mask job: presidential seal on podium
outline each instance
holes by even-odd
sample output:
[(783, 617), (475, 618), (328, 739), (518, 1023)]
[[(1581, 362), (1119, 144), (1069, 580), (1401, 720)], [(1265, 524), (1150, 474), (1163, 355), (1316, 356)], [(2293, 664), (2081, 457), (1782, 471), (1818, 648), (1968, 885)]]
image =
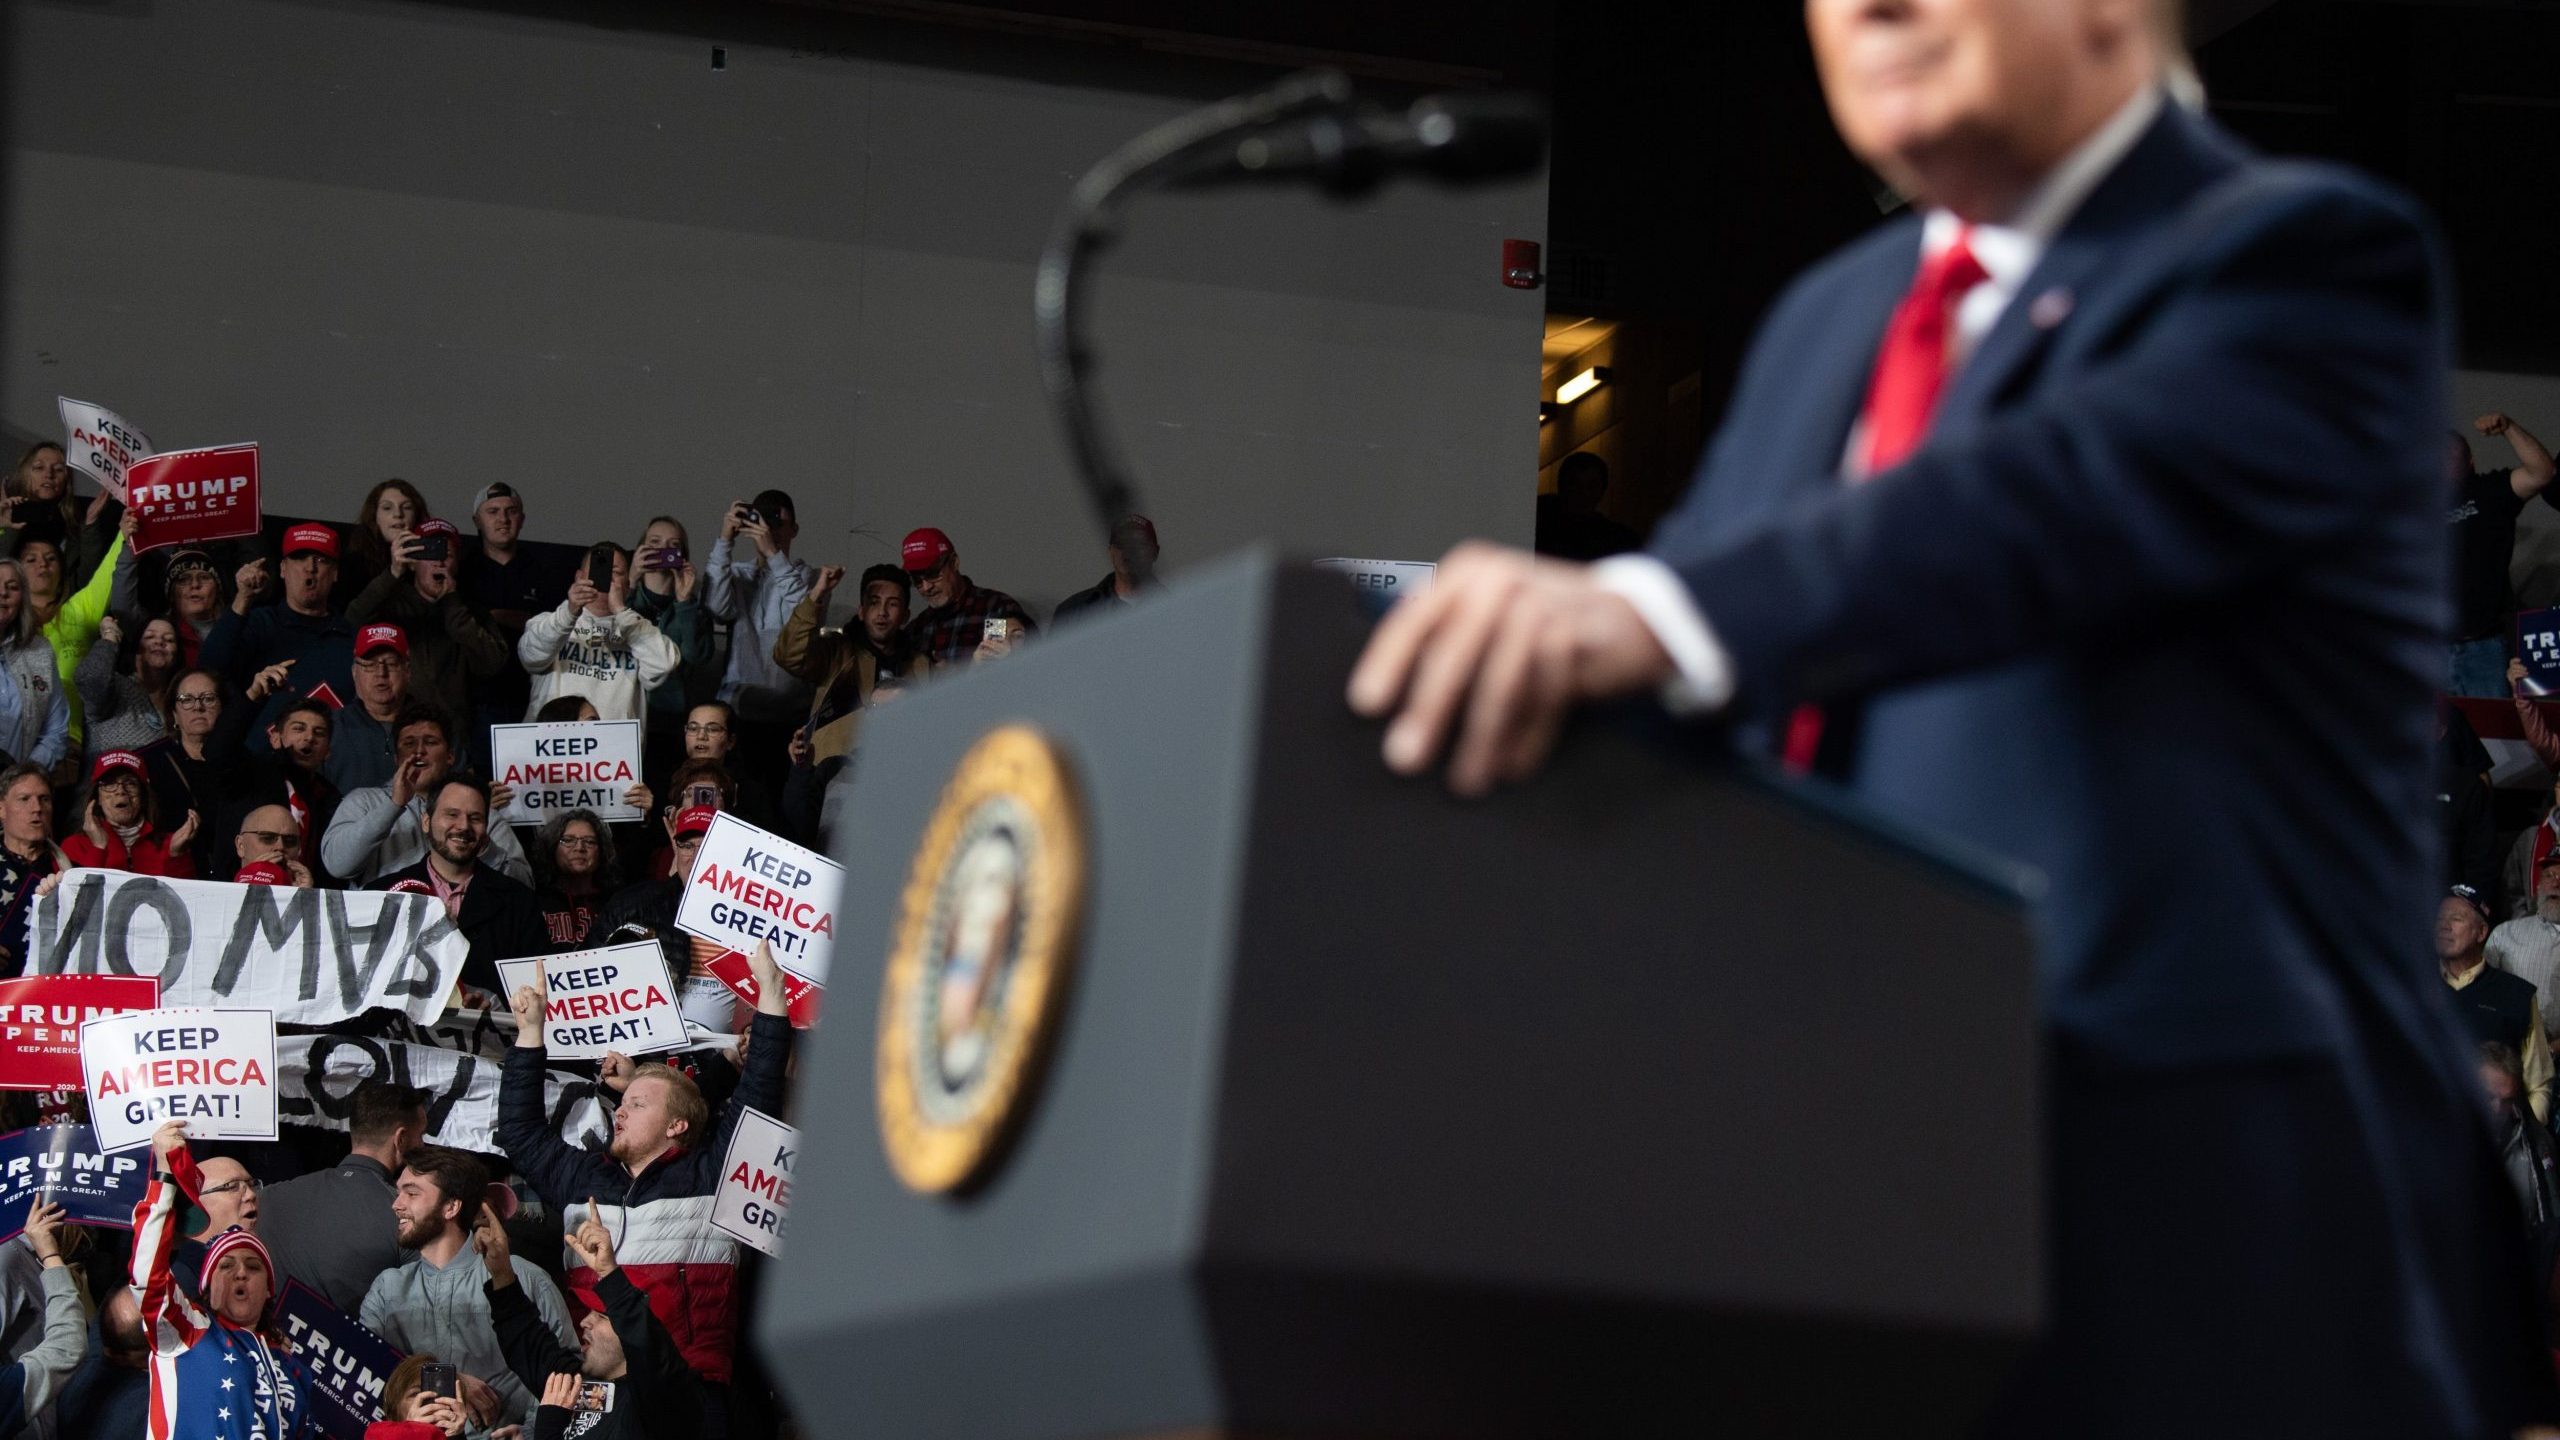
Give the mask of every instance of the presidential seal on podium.
[(923, 1193), (958, 1193), (984, 1177), (1027, 1107), (1071, 979), (1087, 881), (1085, 815), (1062, 755), (1046, 735), (1017, 723), (988, 732), (964, 755), (930, 815), (905, 887), (884, 978), (877, 1056), (877, 1092), (884, 1146), (894, 1171), (908, 1187)]

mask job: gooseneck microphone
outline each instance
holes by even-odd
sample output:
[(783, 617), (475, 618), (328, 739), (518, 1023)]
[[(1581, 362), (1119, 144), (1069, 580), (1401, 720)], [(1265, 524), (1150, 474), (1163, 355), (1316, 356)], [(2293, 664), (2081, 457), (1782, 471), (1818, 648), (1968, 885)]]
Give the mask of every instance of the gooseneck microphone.
[(1128, 195), (1150, 188), (1200, 189), (1252, 183), (1309, 183), (1336, 199), (1362, 196), (1390, 178), (1410, 175), (1453, 185), (1502, 181), (1533, 173), (1545, 162), (1548, 128), (1545, 104), (1531, 95), (1496, 93), (1427, 96), (1401, 111), (1354, 104), (1349, 80), (1337, 71), (1319, 70), (1292, 75), (1263, 90), (1222, 101), (1160, 124), (1104, 158), (1077, 181), (1054, 223), (1035, 281), (1035, 338), (1045, 383), (1081, 482), (1104, 533), (1137, 508), (1136, 492), (1092, 402), (1089, 384), (1094, 358), (1082, 339), (1082, 281), (1092, 259), (1111, 243), (1118, 207)]

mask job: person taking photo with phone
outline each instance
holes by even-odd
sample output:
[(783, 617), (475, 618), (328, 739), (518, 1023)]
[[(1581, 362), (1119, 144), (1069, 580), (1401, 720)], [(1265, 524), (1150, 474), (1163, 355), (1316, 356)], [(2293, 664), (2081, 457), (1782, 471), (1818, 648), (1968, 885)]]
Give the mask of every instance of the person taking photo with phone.
[[(810, 590), (813, 570), (790, 553), (799, 532), (792, 497), (777, 489), (765, 489), (749, 501), (734, 501), (721, 518), (720, 541), (708, 558), (707, 613), (731, 626), (728, 667), (715, 697), (728, 703), (738, 716), (741, 757), (768, 794), (777, 793), (785, 777), (785, 752), (790, 731), (803, 721), (810, 698), (809, 685), (776, 662), (772, 648), (793, 611)], [(753, 559), (741, 565), (733, 556), (734, 542), (742, 537), (752, 544)]]
[(361, 628), (378, 622), (398, 625), (408, 640), (407, 695), (467, 716), (484, 682), (510, 670), (515, 644), (491, 619), (463, 596), (456, 583), (455, 549), (460, 537), (450, 521), (430, 519), (389, 539), (385, 568), (355, 594), (346, 611), (350, 622)]
[(682, 660), (677, 646), (629, 604), (631, 554), (615, 543), (604, 541), (592, 547), (559, 608), (531, 618), (517, 646), (517, 656), (533, 679), (526, 719), (531, 721), (544, 705), (561, 696), (581, 696), (594, 706), (599, 718), (641, 720), (646, 731), (645, 695), (670, 680)]

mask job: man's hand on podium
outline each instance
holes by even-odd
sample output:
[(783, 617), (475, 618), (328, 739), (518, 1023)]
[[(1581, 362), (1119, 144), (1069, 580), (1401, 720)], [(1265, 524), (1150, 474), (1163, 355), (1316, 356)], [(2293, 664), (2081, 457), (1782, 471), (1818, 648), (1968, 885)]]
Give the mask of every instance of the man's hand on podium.
[(1526, 779), (1544, 764), (1569, 710), (1576, 704), (1653, 690), (1673, 678), (1674, 663), (1631, 603), (1594, 583), (1590, 567), (1472, 541), (1449, 552), (1429, 589), (1392, 607), (1373, 635), (1350, 679), (1349, 701), (1356, 712), (1375, 718), (1391, 717), (1382, 747), (1389, 768), (1407, 775), (1424, 773), (1452, 739), (1447, 781), (1461, 795), (1485, 795), (1498, 784)]

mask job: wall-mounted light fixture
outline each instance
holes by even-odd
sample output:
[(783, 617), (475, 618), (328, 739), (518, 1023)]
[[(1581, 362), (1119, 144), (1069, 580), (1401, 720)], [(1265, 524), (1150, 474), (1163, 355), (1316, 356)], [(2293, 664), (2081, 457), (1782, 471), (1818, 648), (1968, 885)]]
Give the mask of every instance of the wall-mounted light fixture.
[(1539, 406), (1539, 424), (1543, 426), (1551, 421), (1555, 416), (1559, 407), (1552, 402), (1541, 402)]
[(1570, 405), (1609, 382), (1612, 378), (1611, 371), (1606, 367), (1596, 367), (1586, 370), (1566, 380), (1558, 387), (1556, 399), (1559, 404)]

